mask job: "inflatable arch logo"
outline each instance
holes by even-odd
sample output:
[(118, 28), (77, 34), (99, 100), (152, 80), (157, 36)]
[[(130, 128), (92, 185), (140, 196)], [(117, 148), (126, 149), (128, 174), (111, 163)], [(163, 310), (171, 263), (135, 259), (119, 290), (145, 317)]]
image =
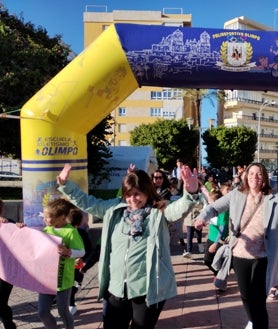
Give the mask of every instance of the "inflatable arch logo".
[(41, 212), (47, 201), (58, 196), (56, 181), (56, 177), (66, 162), (71, 163), (73, 168), (71, 177), (83, 190), (87, 192), (87, 155), (86, 134), (136, 89), (141, 86), (164, 86), (176, 88), (207, 88), (222, 89), (267, 90), (278, 91), (278, 32), (226, 30), (126, 24), (116, 24), (111, 26), (95, 41), (61, 71), (23, 106), (21, 114), (22, 164), (23, 188), (23, 206), (24, 220), (28, 226), (42, 226)]

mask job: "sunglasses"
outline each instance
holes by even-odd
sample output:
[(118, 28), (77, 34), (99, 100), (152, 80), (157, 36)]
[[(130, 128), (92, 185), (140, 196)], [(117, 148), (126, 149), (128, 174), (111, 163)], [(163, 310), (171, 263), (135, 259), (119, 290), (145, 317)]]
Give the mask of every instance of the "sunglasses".
[(163, 176), (155, 176), (152, 178), (157, 179), (163, 179)]

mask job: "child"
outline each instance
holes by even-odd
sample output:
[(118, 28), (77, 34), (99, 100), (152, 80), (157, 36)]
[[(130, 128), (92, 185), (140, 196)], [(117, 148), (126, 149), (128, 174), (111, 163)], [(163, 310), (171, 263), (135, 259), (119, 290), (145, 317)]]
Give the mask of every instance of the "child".
[[(210, 221), (207, 240), (205, 248), (204, 262), (213, 273), (216, 278), (217, 272), (212, 266), (213, 260), (217, 250), (224, 242), (227, 237), (228, 237), (229, 213), (228, 211), (218, 214), (218, 216), (211, 219)], [(227, 183), (223, 183), (219, 191), (213, 191), (209, 193), (209, 203), (211, 203), (227, 193), (231, 190), (231, 185)]]
[(199, 253), (203, 253), (204, 251), (204, 246), (202, 242), (202, 230), (196, 230), (194, 226), (195, 219), (200, 213), (203, 208), (207, 203), (207, 198), (208, 192), (206, 188), (205, 188), (201, 179), (199, 178), (198, 182), (199, 190), (198, 189), (199, 195), (199, 200), (194, 206), (184, 219), (182, 224), (186, 226), (186, 234), (187, 242), (186, 246), (187, 246), (186, 250), (184, 250), (183, 255), (184, 258), (191, 258), (192, 256), (193, 244), (193, 240), (194, 234), (196, 234), (198, 246)]
[(78, 232), (80, 235), (83, 241), (85, 249), (85, 255), (80, 258), (76, 258), (75, 265), (74, 284), (72, 288), (69, 309), (73, 316), (77, 311), (75, 300), (75, 296), (83, 281), (85, 271), (92, 267), (97, 261), (92, 261), (92, 259), (96, 260), (95, 253), (96, 252), (93, 247), (87, 231), (81, 227), (83, 216), (82, 211), (75, 207), (75, 208), (71, 210), (70, 215), (70, 221), (73, 227), (77, 228)]
[[(58, 272), (58, 280), (56, 302), (59, 314), (63, 322), (65, 329), (74, 329), (74, 322), (73, 317), (69, 310), (69, 303), (71, 291), (74, 280), (74, 274), (75, 258), (84, 256), (85, 252), (83, 242), (76, 228), (68, 223), (72, 209), (72, 205), (69, 201), (62, 199), (55, 199), (49, 202), (44, 209), (44, 221), (46, 225), (43, 231), (48, 234), (58, 236), (62, 238), (62, 243), (58, 247), (58, 252), (60, 256)], [(56, 318), (51, 313), (52, 304), (55, 298), (55, 295), (43, 294), (39, 293), (38, 310), (39, 316), (46, 329), (58, 329)]]

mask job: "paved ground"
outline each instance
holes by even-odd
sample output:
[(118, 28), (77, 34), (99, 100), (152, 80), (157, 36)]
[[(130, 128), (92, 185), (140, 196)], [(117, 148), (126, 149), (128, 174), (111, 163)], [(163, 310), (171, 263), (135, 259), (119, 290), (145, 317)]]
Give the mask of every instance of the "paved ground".
[[(177, 239), (173, 239), (172, 252), (172, 259), (178, 287), (178, 294), (175, 298), (168, 300), (158, 322), (156, 329), (180, 329), (184, 328), (193, 329), (244, 329), (247, 321), (239, 296), (233, 272), (231, 274), (227, 290), (228, 291), (220, 293), (214, 287), (212, 283), (212, 275), (208, 269), (203, 264), (203, 255), (198, 253), (194, 254), (191, 260), (186, 259), (181, 256), (183, 250), (181, 246), (176, 243)], [(96, 300), (98, 287), (97, 278), (97, 265), (87, 272), (82, 289), (78, 295), (78, 311), (75, 316), (75, 328), (86, 329), (103, 329), (101, 317), (102, 304)], [(10, 303), (13, 307), (15, 320), (19, 329), (44, 328), (37, 315), (37, 294), (21, 289), (15, 287), (12, 293)], [(268, 305), (270, 320), (270, 329), (278, 329), (278, 301), (269, 301)], [(58, 316), (54, 306), (52, 311)]]

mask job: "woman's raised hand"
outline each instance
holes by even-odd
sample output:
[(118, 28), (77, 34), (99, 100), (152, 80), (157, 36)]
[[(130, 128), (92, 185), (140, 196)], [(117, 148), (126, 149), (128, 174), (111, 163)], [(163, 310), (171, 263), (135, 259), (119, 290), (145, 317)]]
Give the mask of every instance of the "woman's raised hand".
[(135, 164), (131, 163), (130, 162), (129, 168), (127, 170), (127, 174), (128, 174), (135, 171)]
[(63, 185), (67, 182), (71, 169), (71, 168), (70, 164), (66, 163), (64, 166), (64, 167), (60, 173), (57, 177), (57, 182), (59, 185)]
[(193, 169), (193, 173), (191, 170), (188, 166), (183, 166), (181, 170), (181, 179), (183, 180), (184, 188), (185, 189), (190, 193), (193, 194), (198, 192), (199, 185), (198, 178), (198, 172), (196, 168)]

